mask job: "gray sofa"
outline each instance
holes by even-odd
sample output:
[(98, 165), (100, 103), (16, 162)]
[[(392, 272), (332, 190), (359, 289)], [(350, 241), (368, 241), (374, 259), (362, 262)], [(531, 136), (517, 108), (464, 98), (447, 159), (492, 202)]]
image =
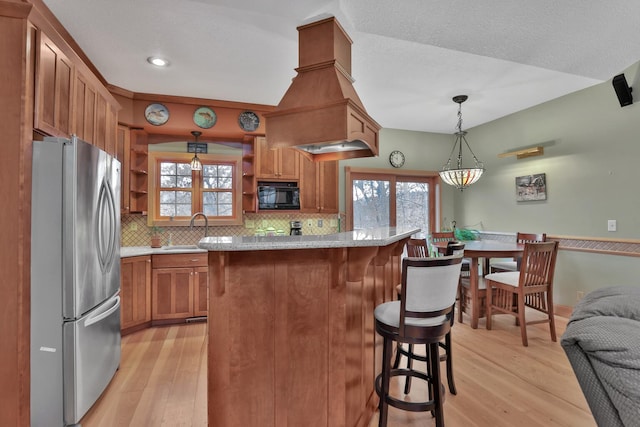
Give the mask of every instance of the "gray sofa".
[(640, 287), (628, 287), (618, 286), (599, 289), (588, 294), (576, 305), (561, 340), (561, 345), (566, 353), (594, 417), (599, 427), (640, 426)]

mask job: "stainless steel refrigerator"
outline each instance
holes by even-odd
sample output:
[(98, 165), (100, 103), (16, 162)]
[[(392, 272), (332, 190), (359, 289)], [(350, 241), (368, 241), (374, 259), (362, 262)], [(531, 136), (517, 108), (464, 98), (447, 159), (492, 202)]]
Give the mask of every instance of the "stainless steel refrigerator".
[(73, 137), (71, 139), (53, 138), (33, 142), (31, 256), (31, 426), (65, 426), (77, 424), (106, 388), (120, 364), (120, 162), (96, 147)]

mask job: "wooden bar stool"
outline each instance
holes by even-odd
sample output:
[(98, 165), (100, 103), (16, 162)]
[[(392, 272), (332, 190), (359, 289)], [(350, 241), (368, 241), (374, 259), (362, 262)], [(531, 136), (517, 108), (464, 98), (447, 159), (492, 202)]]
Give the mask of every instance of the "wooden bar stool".
[[(380, 398), (379, 409), (379, 427), (387, 426), (388, 404), (406, 411), (431, 411), (435, 418), (437, 427), (444, 426), (443, 401), (443, 392), (441, 382), (439, 344), (450, 331), (460, 274), (462, 255), (455, 255), (436, 258), (407, 258), (403, 260), (402, 275), (402, 291), (400, 300), (387, 302), (377, 306), (374, 312), (376, 332), (383, 337), (382, 373), (377, 376), (375, 382), (376, 392)], [(427, 346), (428, 366), (427, 372), (392, 367), (393, 342), (416, 345), (422, 344)], [(429, 393), (428, 400), (421, 402), (409, 402), (390, 395), (389, 385), (391, 376), (401, 376), (418, 378), (427, 382)]]
[[(447, 381), (450, 393), (456, 396), (457, 392), (455, 384), (453, 372), (453, 362), (452, 347), (451, 330), (446, 335), (443, 341), (439, 343), (439, 347), (445, 351), (440, 357), (440, 361), (446, 361), (446, 369)], [(407, 369), (412, 369), (413, 364), (413, 360), (417, 360), (427, 362), (429, 357), (428, 348), (424, 356), (414, 353), (414, 344), (409, 344), (406, 350), (400, 345), (397, 346), (396, 353), (396, 357), (393, 366), (394, 369), (399, 367), (401, 356), (407, 357)], [(456, 241), (448, 241), (446, 255), (462, 255), (464, 252), (464, 243)], [(414, 243), (415, 247), (410, 246), (411, 241), (407, 243), (407, 252), (410, 257), (420, 257), (414, 248), (420, 246)], [(405, 383), (404, 393), (409, 395), (411, 386), (411, 377), (407, 377)], [(401, 289), (401, 285), (397, 285), (397, 291), (398, 299), (400, 299)], [(461, 269), (464, 268), (464, 259), (463, 259)], [(452, 316), (452, 328), (454, 322)], [(453, 308), (455, 311), (455, 303)]]

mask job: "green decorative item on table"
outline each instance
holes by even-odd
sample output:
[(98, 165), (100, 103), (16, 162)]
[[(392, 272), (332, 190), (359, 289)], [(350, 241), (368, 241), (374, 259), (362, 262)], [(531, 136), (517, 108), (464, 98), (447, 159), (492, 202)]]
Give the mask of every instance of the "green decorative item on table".
[(464, 228), (462, 229), (454, 228), (454, 235), (457, 240), (461, 241), (478, 240), (479, 231), (470, 229), (466, 229)]

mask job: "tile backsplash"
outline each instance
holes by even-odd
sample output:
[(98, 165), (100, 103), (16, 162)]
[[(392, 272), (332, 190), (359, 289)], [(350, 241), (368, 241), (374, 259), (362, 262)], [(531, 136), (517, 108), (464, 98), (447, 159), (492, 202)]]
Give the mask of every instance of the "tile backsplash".
[[(298, 220), (302, 222), (302, 234), (307, 235), (319, 235), (330, 234), (338, 232), (338, 214), (298, 214), (289, 212), (285, 213), (273, 213), (245, 214), (243, 218), (244, 225), (228, 226), (209, 226), (209, 236), (245, 236), (254, 235), (257, 228), (273, 227), (277, 230), (283, 230), (287, 236), (290, 230), (289, 221)], [(150, 246), (149, 226), (147, 224), (147, 217), (143, 215), (130, 214), (121, 216), (121, 246)], [(167, 245), (170, 236), (173, 245), (185, 245), (196, 244), (204, 235), (204, 226), (194, 226), (192, 230), (187, 226), (163, 226), (162, 245)], [(341, 224), (345, 223), (343, 214), (341, 216)]]

